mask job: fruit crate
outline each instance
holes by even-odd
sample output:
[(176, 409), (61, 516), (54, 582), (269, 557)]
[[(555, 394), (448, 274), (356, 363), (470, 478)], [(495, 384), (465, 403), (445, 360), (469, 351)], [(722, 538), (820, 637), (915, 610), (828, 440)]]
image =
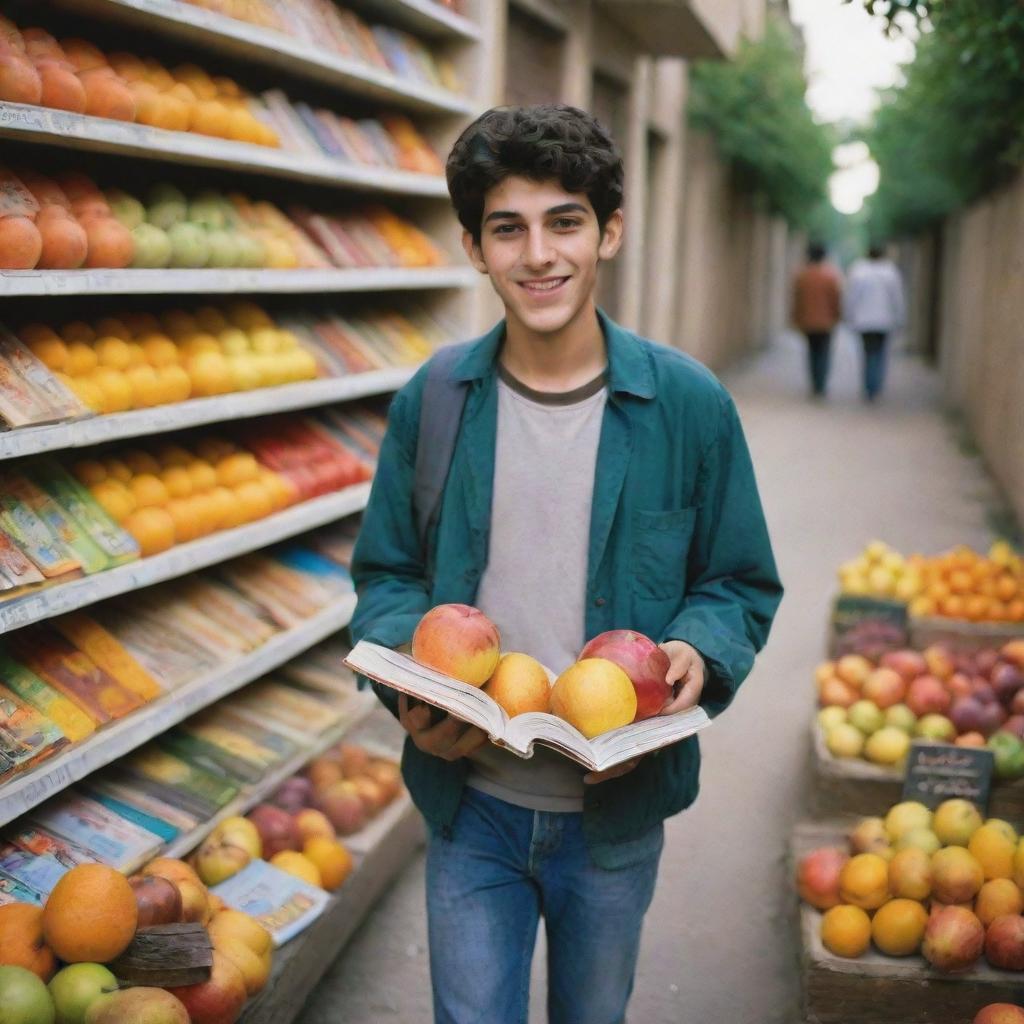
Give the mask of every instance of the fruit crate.
[[(845, 817), (883, 816), (889, 808), (901, 800), (904, 774), (902, 769), (877, 765), (862, 759), (836, 758), (827, 748), (822, 727), (815, 720), (812, 724), (811, 760), (812, 778), (810, 801), (811, 814), (817, 819)], [(993, 779), (987, 812), (989, 816), (1003, 818), (1019, 826), (1024, 823), (1024, 779), (1004, 780)]]
[[(826, 949), (820, 939), (820, 912), (801, 903), (797, 911), (804, 1021), (812, 1024), (968, 1024), (982, 1007), (994, 1002), (1019, 1003), (1024, 974), (993, 969), (980, 960), (969, 973), (953, 976), (934, 971), (921, 955), (902, 958), (887, 957), (872, 950), (853, 960), (835, 956)], [(829, 845), (845, 846), (842, 821), (802, 823), (795, 828), (791, 844), (791, 878), (800, 857), (817, 847)]]
[(934, 644), (942, 644), (956, 651), (974, 651), (987, 648), (998, 649), (1011, 640), (1024, 638), (1024, 622), (975, 622), (939, 617), (919, 617), (910, 619), (910, 646), (916, 650), (922, 650)]

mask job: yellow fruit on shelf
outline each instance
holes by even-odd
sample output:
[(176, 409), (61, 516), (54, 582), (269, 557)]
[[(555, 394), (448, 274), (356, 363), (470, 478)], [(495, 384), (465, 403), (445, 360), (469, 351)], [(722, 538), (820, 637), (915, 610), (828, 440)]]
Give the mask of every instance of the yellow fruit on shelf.
[(166, 444), (159, 447), (155, 452), (155, 457), (163, 469), (174, 467), (187, 468), (195, 458), (185, 448), (176, 444)]
[(201, 351), (186, 358), (185, 367), (192, 384), (192, 396), (197, 397), (208, 397), (228, 393), (233, 389), (232, 378), (228, 362), (218, 348), (216, 351)]
[(840, 905), (827, 910), (821, 920), (821, 939), (826, 948), (836, 955), (847, 958), (856, 958), (863, 954), (869, 947), (871, 940), (871, 921), (864, 909), (849, 905)]
[(227, 356), (233, 390), (241, 392), (254, 390), (262, 386), (262, 376), (255, 356), (249, 353)]
[(245, 482), (233, 488), (236, 499), (243, 511), (243, 522), (252, 522), (266, 517), (274, 511), (274, 500), (259, 479)]
[(139, 474), (133, 477), (129, 485), (139, 508), (158, 506), (166, 504), (170, 497), (167, 488), (159, 476), (148, 472)]
[(194, 488), (192, 479), (187, 469), (179, 464), (163, 469), (160, 473), (160, 478), (164, 484), (171, 498), (187, 498), (192, 495)]
[(129, 380), (124, 373), (113, 368), (100, 366), (91, 373), (88, 378), (99, 390), (103, 397), (103, 411), (109, 413), (126, 411), (132, 408), (134, 404), (134, 394)]
[(81, 341), (72, 341), (67, 344), (67, 358), (65, 364), (64, 371), (73, 377), (80, 377), (90, 373), (98, 366), (98, 357), (91, 345)]
[(217, 486), (218, 482), (216, 470), (205, 460), (191, 458), (186, 467), (192, 481), (194, 492), (206, 492)]
[(164, 506), (173, 523), (175, 543), (184, 543), (203, 535), (202, 522), (196, 517), (195, 510), (191, 500), (187, 498), (173, 498)]
[(216, 336), (208, 332), (196, 330), (183, 333), (178, 338), (178, 347), (181, 358), (185, 360), (192, 356), (205, 352), (221, 353), (221, 347)]
[(131, 513), (135, 511), (137, 504), (134, 494), (121, 482), (113, 478), (109, 478), (90, 486), (90, 492), (108, 514), (119, 523), (123, 524)]
[(232, 520), (237, 514), (237, 507), (234, 494), (230, 489), (222, 486), (215, 486), (203, 495), (208, 501), (212, 523), (211, 530), (217, 530), (227, 528), (232, 524)]
[(101, 461), (93, 459), (86, 459), (77, 461), (72, 467), (72, 471), (79, 482), (88, 487), (103, 482), (108, 476), (106, 468)]
[(308, 857), (295, 851), (286, 850), (276, 854), (270, 859), (270, 863), (281, 870), (317, 887), (323, 887), (322, 877), (318, 868)]
[(97, 321), (95, 325), (95, 330), (98, 337), (110, 335), (128, 340), (133, 338), (134, 332), (125, 320), (119, 317), (108, 316)]
[(47, 337), (43, 337), (28, 344), (30, 351), (52, 371), (66, 372), (69, 356), (67, 344), (58, 335), (54, 334)]
[(321, 886), (328, 891), (335, 891), (350, 874), (354, 864), (352, 855), (344, 845), (336, 840), (323, 837), (312, 837), (303, 846), (303, 855), (315, 865), (320, 874)]
[(233, 452), (219, 459), (216, 467), (218, 482), (225, 487), (235, 487), (258, 478), (260, 466), (256, 459), (250, 452)]
[(174, 521), (166, 509), (155, 507), (139, 508), (129, 515), (122, 525), (134, 536), (140, 546), (141, 554), (145, 557), (157, 554), (170, 548), (176, 543)]
[(144, 355), (149, 364), (157, 368), (177, 364), (179, 360), (179, 353), (178, 348), (169, 336), (161, 333), (149, 333), (140, 340), (140, 345)]
[(168, 402), (179, 402), (187, 400), (192, 395), (192, 380), (185, 368), (176, 364), (163, 366), (158, 372), (161, 383)]
[(220, 310), (213, 306), (203, 306), (196, 310), (194, 316), (200, 329), (215, 335), (229, 326), (228, 320)]
[(132, 471), (122, 458), (108, 458), (103, 460), (108, 476), (113, 479), (125, 484), (129, 483), (133, 475)]
[(96, 340), (96, 335), (94, 330), (88, 324), (83, 321), (73, 321), (64, 325), (59, 332), (66, 342), (70, 343), (78, 341), (90, 344)]
[(119, 370), (126, 370), (131, 362), (131, 351), (126, 341), (119, 337), (108, 336), (99, 338), (95, 343), (94, 348), (100, 365)]
[(160, 473), (161, 467), (158, 461), (150, 452), (139, 449), (127, 449), (120, 453), (121, 458), (132, 474), (149, 474), (156, 475)]
[(99, 387), (93, 382), (84, 378), (71, 378), (68, 386), (80, 401), (91, 411), (99, 413), (105, 412), (105, 396)]
[(148, 365), (132, 366), (124, 372), (131, 386), (134, 398), (134, 407), (139, 408), (148, 408), (166, 403), (165, 392), (155, 369)]
[(172, 336), (189, 332), (194, 332), (199, 329), (195, 317), (186, 311), (178, 309), (174, 309), (163, 312), (160, 318), (164, 327)]

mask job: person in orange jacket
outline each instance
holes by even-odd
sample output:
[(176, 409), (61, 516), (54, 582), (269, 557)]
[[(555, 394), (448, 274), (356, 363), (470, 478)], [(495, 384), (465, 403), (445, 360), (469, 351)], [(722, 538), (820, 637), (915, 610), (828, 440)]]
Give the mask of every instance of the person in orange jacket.
[(842, 304), (842, 282), (838, 270), (825, 259), (825, 247), (818, 243), (810, 243), (807, 252), (807, 262), (794, 278), (792, 304), (792, 323), (795, 328), (805, 334), (808, 344), (810, 377), (813, 397), (825, 396), (829, 369), (832, 332), (841, 318)]

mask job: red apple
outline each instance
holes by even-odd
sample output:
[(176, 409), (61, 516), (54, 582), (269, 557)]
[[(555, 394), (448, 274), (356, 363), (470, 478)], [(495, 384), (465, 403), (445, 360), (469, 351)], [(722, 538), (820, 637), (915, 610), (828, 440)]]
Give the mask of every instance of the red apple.
[(299, 837), (291, 815), (286, 811), (270, 804), (260, 804), (247, 815), (260, 833), (263, 857), (268, 860), (277, 853), (286, 850), (299, 850)]
[(952, 696), (943, 684), (941, 680), (933, 675), (923, 675), (913, 680), (909, 685), (905, 702), (918, 718), (931, 713), (946, 715), (952, 702)]
[(637, 697), (637, 709), (634, 722), (658, 715), (672, 694), (672, 688), (665, 682), (670, 666), (669, 657), (657, 644), (639, 632), (628, 630), (611, 630), (598, 635), (588, 642), (580, 653), (578, 660), (593, 658), (604, 658), (619, 666), (632, 681)]
[(880, 666), (894, 670), (909, 684), (917, 676), (925, 674), (928, 670), (928, 664), (920, 653), (910, 650), (899, 650), (885, 653), (880, 660)]
[(182, 899), (180, 891), (176, 885), (168, 879), (155, 876), (134, 876), (128, 879), (134, 891), (138, 908), (138, 929), (152, 926), (179, 922), (182, 917)]
[(239, 1016), (247, 998), (247, 993), (243, 975), (229, 959), (215, 949), (213, 953), (213, 966), (208, 980), (194, 985), (167, 988), (167, 990), (181, 1001), (188, 1011), (192, 1024), (231, 1024)]
[(996, 918), (989, 926), (985, 938), (985, 955), (992, 967), (1015, 971), (1024, 971), (1024, 918), (1019, 914), (1008, 914)]
[(849, 861), (849, 856), (843, 849), (824, 847), (815, 850), (803, 857), (798, 865), (797, 882), (800, 897), (806, 902), (820, 910), (827, 910), (841, 903), (839, 879), (842, 868)]

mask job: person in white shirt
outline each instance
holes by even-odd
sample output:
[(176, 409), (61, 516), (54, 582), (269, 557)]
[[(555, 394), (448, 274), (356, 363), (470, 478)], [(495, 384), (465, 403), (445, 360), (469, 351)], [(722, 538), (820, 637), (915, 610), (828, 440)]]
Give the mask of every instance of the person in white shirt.
[(886, 257), (883, 246), (874, 245), (870, 248), (868, 258), (856, 261), (850, 268), (844, 299), (844, 321), (862, 336), (864, 351), (864, 397), (872, 403), (881, 392), (884, 383), (887, 341), (890, 334), (903, 327), (905, 319), (905, 302), (903, 284), (899, 271), (893, 262)]

